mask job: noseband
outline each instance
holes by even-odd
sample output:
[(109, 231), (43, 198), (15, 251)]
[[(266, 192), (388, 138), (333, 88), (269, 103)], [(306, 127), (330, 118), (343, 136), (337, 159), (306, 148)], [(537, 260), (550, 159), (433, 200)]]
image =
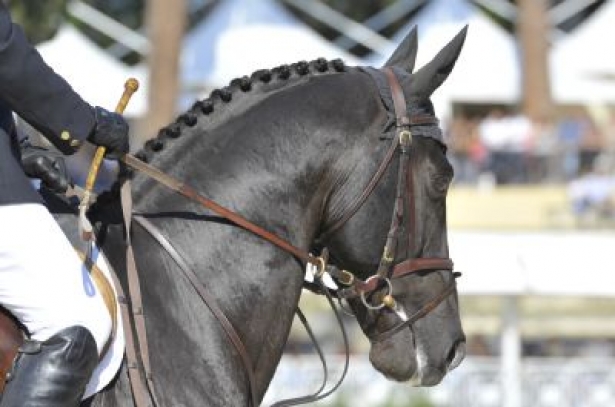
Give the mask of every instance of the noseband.
[[(398, 306), (392, 294), (394, 280), (405, 277), (414, 273), (440, 270), (453, 271), (453, 261), (449, 258), (430, 258), (426, 257), (410, 258), (395, 264), (399, 237), (405, 213), (404, 197), (407, 197), (408, 209), (406, 230), (408, 242), (407, 253), (411, 255), (415, 246), (414, 239), (416, 228), (416, 218), (415, 199), (412, 166), (409, 161), (413, 138), (411, 127), (419, 125), (439, 124), (437, 118), (428, 114), (408, 116), (406, 103), (402, 88), (393, 70), (389, 68), (383, 69), (391, 94), (395, 116), (395, 135), (383, 161), (365, 189), (356, 200), (351, 203), (339, 220), (323, 233), (324, 237), (329, 236), (352, 218), (371, 194), (389, 166), (396, 152), (399, 151), (400, 157), (396, 194), (391, 223), (382, 255), (376, 273), (364, 281), (351, 272), (331, 266), (321, 269), (319, 277), (326, 271), (345, 287), (336, 292), (338, 298), (347, 299), (359, 297), (368, 309), (379, 310), (385, 307), (395, 311)], [(429, 301), (413, 314), (386, 331), (370, 336), (371, 341), (381, 341), (404, 329), (426, 315), (456, 290), (455, 278), (451, 281), (441, 293)], [(375, 305), (369, 303), (366, 297), (383, 288), (386, 290), (384, 295), (378, 296), (380, 303)]]

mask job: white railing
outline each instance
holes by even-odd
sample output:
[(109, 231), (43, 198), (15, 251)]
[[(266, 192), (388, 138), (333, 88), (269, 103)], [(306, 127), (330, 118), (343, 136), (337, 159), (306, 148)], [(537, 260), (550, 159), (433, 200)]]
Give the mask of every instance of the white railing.
[[(440, 385), (430, 388), (413, 388), (406, 384), (395, 383), (386, 379), (375, 370), (364, 355), (352, 356), (348, 376), (339, 390), (330, 397), (315, 405), (342, 407), (350, 406), (375, 407), (502, 407), (504, 403), (501, 382), (501, 365), (499, 358), (466, 358), (459, 368), (449, 374)], [(615, 407), (615, 359), (608, 358), (598, 359), (577, 358), (573, 359), (538, 358), (522, 360), (521, 401), (523, 407)], [(304, 395), (317, 389), (322, 379), (322, 371), (318, 359), (306, 356), (284, 356), (262, 405), (267, 406), (280, 399)], [(341, 371), (344, 359), (329, 357), (331, 384)]]

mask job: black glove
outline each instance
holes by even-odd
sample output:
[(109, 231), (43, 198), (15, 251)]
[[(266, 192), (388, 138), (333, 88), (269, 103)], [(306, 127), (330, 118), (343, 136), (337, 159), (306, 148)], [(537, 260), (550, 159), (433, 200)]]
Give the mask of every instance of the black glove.
[(22, 167), (27, 176), (31, 178), (37, 178), (41, 180), (42, 184), (51, 190), (58, 193), (64, 193), (72, 183), (71, 179), (62, 156), (44, 148), (32, 145), (26, 138), (20, 143), (21, 151), (21, 161)]
[(98, 146), (102, 146), (106, 148), (106, 152), (105, 157), (116, 160), (129, 151), (129, 138), (128, 134), (129, 130), (128, 124), (120, 114), (108, 111), (100, 107), (95, 107), (95, 111), (96, 125), (86, 140)]

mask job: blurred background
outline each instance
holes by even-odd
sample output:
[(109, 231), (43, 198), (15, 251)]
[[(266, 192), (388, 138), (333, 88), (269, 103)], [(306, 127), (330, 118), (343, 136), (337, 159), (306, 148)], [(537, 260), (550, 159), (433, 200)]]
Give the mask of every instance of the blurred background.
[[(408, 31), (416, 24), (419, 34), (418, 67), (430, 59), (463, 25), (470, 24), (467, 40), (454, 72), (432, 98), (448, 139), (449, 157), (455, 168), (455, 179), (448, 198), (449, 244), (456, 268), (464, 273), (459, 285), (463, 325), (468, 338), (468, 358), (437, 387), (422, 390), (386, 380), (371, 367), (367, 358), (368, 343), (350, 316), (345, 323), (351, 334), (352, 359), (348, 376), (340, 391), (318, 405), (342, 406), (601, 407), (615, 407), (615, 68), (615, 53), (610, 45), (615, 37), (615, 0), (78, 0), (7, 1), (49, 64), (62, 75), (91, 103), (113, 108), (129, 76), (138, 78), (142, 87), (127, 108), (135, 149), (190, 105), (236, 77), (248, 75), (255, 70), (319, 57), (344, 59), (349, 65), (381, 65)], [(294, 326), (286, 353), (266, 397), (265, 406), (281, 398), (303, 395), (317, 388), (323, 373), (301, 325)], [(333, 380), (343, 367), (342, 338), (324, 301), (306, 292), (301, 303), (326, 350)]]

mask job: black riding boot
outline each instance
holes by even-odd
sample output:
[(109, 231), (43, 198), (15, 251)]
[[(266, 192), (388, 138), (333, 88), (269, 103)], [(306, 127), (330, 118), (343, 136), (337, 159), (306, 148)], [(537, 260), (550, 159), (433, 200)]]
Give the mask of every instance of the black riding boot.
[(80, 326), (74, 326), (61, 331), (44, 342), (28, 341), (21, 347), (7, 382), (4, 392), (0, 401), (0, 407), (76, 407), (80, 404), (85, 388), (98, 361), (97, 347), (94, 338), (88, 330)]

